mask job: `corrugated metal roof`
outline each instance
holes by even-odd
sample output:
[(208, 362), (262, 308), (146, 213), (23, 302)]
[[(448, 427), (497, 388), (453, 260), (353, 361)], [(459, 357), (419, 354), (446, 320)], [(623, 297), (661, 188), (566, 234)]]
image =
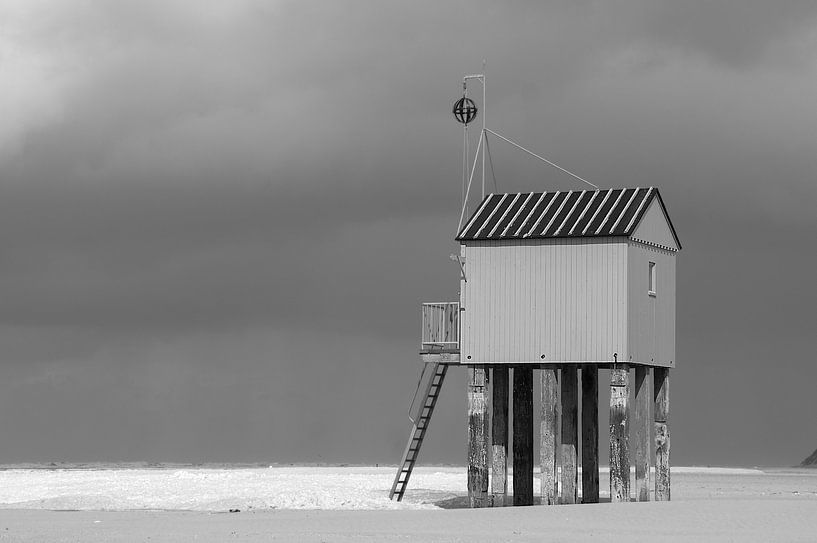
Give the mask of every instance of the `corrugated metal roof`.
[[(559, 191), (538, 193), (488, 194), (456, 237), (457, 241), (472, 240), (487, 240), (614, 236), (629, 236), (635, 229), (653, 199), (657, 197), (666, 212), (657, 188), (652, 187), (647, 188), (613, 189), (578, 191)], [(667, 214), (668, 221), (677, 242), (677, 236)]]

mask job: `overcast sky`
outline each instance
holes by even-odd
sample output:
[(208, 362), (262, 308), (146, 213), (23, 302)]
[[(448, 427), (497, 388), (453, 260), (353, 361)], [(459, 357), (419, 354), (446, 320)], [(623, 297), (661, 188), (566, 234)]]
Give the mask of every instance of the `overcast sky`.
[[(462, 131), (449, 113), (464, 74), (480, 71), (486, 58), (489, 126), (603, 187), (659, 186), (684, 247), (678, 258), (677, 368), (671, 375), (673, 464), (792, 465), (817, 448), (817, 288), (817, 3), (811, 1), (580, 1), (513, 3), (439, 2), (101, 1), (0, 0), (0, 461), (264, 461), (398, 462), (408, 430), (405, 412), (416, 382), (420, 301), (457, 299), (458, 267), (451, 262), (461, 186)], [(466, 462), (465, 370), (450, 372), (421, 461)], [(584, 188), (577, 182), (495, 140), (491, 148), (499, 191)]]

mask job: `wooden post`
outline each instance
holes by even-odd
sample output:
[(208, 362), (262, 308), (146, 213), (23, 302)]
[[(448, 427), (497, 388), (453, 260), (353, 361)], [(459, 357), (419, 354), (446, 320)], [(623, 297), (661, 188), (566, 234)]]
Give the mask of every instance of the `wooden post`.
[(562, 471), (561, 476), (562, 489), (561, 496), (561, 503), (572, 504), (577, 502), (577, 463), (578, 441), (578, 367), (573, 364), (562, 367), (561, 393), (562, 405), (561, 448)]
[(654, 379), (653, 387), (654, 401), (655, 457), (655, 501), (670, 501), (670, 465), (669, 461), (670, 449), (670, 434), (668, 426), (669, 404), (668, 380), (669, 374), (669, 368), (661, 368), (657, 367), (653, 369)]
[(561, 390), (562, 370), (560, 366), (556, 372), (558, 393), (557, 394), (556, 419), (555, 424), (556, 432), (556, 479), (555, 483), (556, 489), (556, 501), (559, 502), (559, 497), (561, 481), (558, 474), (560, 473), (562, 464), (561, 455), (562, 402), (561, 399)]
[(637, 501), (649, 501), (650, 438), (649, 405), (650, 401), (649, 388), (649, 367), (640, 365), (635, 368), (635, 432), (636, 437), (635, 450), (636, 493)]
[(533, 366), (516, 366), (513, 372), (513, 505), (533, 505), (533, 499)]
[(611, 502), (629, 502), (630, 478), (629, 449), (629, 367), (625, 364), (614, 364), (611, 369), (610, 416), (610, 490)]
[(492, 409), (492, 433), (491, 491), (492, 505), (500, 508), (505, 505), (507, 494), (507, 462), (508, 440), (508, 406), (509, 384), (509, 368), (505, 366), (495, 366), (492, 370), (492, 397), (491, 401)]
[(487, 370), (479, 366), (469, 366), (468, 371), (469, 376), (468, 387), (468, 416), (469, 420), (468, 433), (468, 486), (469, 504), (471, 508), (488, 506), (488, 423)]
[(582, 503), (599, 503), (599, 471), (598, 448), (598, 368), (594, 365), (584, 365), (581, 370), (582, 390), (582, 402), (581, 423), (582, 439), (581, 451), (582, 464)]
[(558, 482), (557, 477), (557, 450), (559, 442), (558, 410), (559, 396), (559, 386), (556, 366), (546, 366), (541, 371), (541, 404), (540, 437), (541, 494), (543, 504), (552, 505), (557, 503)]

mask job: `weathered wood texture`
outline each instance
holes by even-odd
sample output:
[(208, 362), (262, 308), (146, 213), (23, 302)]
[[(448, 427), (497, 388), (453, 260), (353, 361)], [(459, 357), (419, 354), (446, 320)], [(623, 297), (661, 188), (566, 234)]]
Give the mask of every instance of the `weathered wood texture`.
[(582, 437), (581, 443), (582, 473), (582, 503), (598, 503), (599, 497), (598, 412), (598, 367), (591, 365), (583, 365), (581, 371), (582, 393), (581, 427)]
[(611, 371), (610, 408), (610, 489), (611, 502), (628, 502), (630, 498), (629, 428), (629, 367), (625, 364), (616, 364)]
[(558, 482), (557, 477), (557, 451), (559, 444), (558, 408), (559, 400), (559, 387), (557, 369), (553, 367), (544, 367), (541, 371), (541, 407), (540, 430), (540, 452), (541, 486), (542, 504), (552, 505), (557, 503)]
[(650, 396), (649, 391), (649, 367), (635, 366), (635, 416), (634, 420), (635, 428), (635, 480), (637, 501), (649, 501), (650, 435), (650, 428), (651, 424), (649, 413)]
[(563, 366), (561, 384), (562, 416), (561, 439), (561, 460), (562, 464), (561, 481), (561, 503), (572, 504), (577, 502), (577, 463), (578, 441), (578, 382), (577, 365), (570, 364)]
[(556, 500), (558, 504), (560, 485), (559, 474), (561, 470), (562, 461), (561, 454), (561, 437), (562, 413), (561, 390), (562, 371), (561, 366), (556, 373), (557, 377), (557, 387), (558, 391), (557, 398), (555, 430), (556, 428), (556, 479)]
[(514, 367), (513, 372), (513, 505), (533, 505), (533, 376), (533, 367)]
[(668, 425), (669, 405), (669, 370), (665, 368), (654, 368), (654, 381), (653, 385), (654, 405), (655, 457), (655, 501), (670, 501), (670, 434)]
[(469, 421), (468, 432), (468, 491), (470, 507), (484, 507), (489, 505), (488, 488), (489, 479), (488, 474), (488, 406), (486, 369), (475, 366), (469, 366), (468, 373), (468, 417)]
[(508, 440), (508, 411), (509, 389), (509, 368), (505, 366), (498, 366), (491, 370), (491, 376), (492, 396), (491, 400), (492, 410), (492, 427), (491, 438), (492, 442), (491, 483), (491, 493), (492, 505), (496, 507), (504, 507), (507, 496), (507, 462)]
[(459, 302), (454, 302), (422, 303), (422, 347), (434, 346), (459, 348)]

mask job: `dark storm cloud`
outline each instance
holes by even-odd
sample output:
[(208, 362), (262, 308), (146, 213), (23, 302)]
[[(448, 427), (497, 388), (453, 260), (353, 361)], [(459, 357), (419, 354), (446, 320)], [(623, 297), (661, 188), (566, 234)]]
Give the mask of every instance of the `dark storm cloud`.
[[(456, 266), (449, 261), (460, 189), (461, 132), (447, 112), (465, 73), (477, 71), (487, 57), (489, 125), (603, 186), (660, 185), (684, 244), (679, 266), (679, 358), (687, 364), (673, 385), (680, 438), (701, 447), (677, 448), (681, 462), (783, 462), (787, 451), (750, 451), (731, 461), (727, 445), (696, 443), (693, 429), (711, 414), (690, 401), (699, 374), (711, 376), (707, 391), (728, 382), (728, 369), (759, 368), (771, 357), (791, 361), (805, 356), (812, 328), (813, 289), (797, 289), (811, 282), (815, 220), (817, 115), (813, 109), (817, 7), (811, 2), (558, 2), (521, 4), (233, 2), (216, 4), (157, 2), (8, 3), (1, 8), (0, 69), (6, 93), (0, 94), (0, 328), (9, 387), (1, 426), (17, 437), (13, 459), (59, 457), (260, 459), (269, 451), (294, 459), (313, 449), (335, 451), (335, 461), (365, 455), (335, 433), (347, 421), (376, 417), (369, 428), (356, 429), (373, 462), (401, 449), (399, 426), (414, 370), (418, 301), (456, 297)], [(491, 152), (500, 190), (577, 187), (572, 181), (492, 140)], [(435, 453), (438, 460), (459, 461), (459, 433), (447, 431)], [(771, 425), (782, 416), (748, 401), (745, 414)], [(459, 425), (459, 399), (452, 385), (448, 424)], [(202, 437), (213, 418), (223, 421), (223, 439)], [(798, 459), (815, 446), (804, 437), (788, 452)], [(271, 417), (287, 444), (272, 448)], [(374, 393), (368, 404), (352, 392), (363, 386)], [(816, 407), (803, 394), (802, 413)]]
[[(772, 49), (798, 43), (804, 33), (813, 35), (815, 21), (817, 17), (817, 5), (808, 1), (795, 1), (772, 3), (761, 0), (728, 0), (716, 1), (698, 0), (689, 2), (641, 2), (638, 10), (624, 11), (623, 16), (634, 16), (638, 29), (647, 40), (680, 49), (685, 52), (698, 52), (710, 57), (713, 61), (737, 68), (746, 68), (765, 59)], [(789, 47), (788, 52), (796, 50)]]

